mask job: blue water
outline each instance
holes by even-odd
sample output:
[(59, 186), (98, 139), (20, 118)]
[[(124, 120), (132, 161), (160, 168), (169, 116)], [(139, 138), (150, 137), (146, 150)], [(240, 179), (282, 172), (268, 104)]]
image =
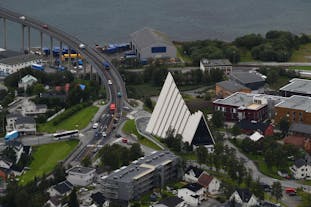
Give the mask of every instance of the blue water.
[[(90, 44), (98, 43), (102, 44), (110, 42), (119, 42), (128, 40), (128, 34), (145, 26), (154, 28), (168, 34), (173, 40), (189, 40), (213, 38), (227, 40), (231, 40), (238, 36), (251, 32), (262, 33), (273, 29), (288, 30), (298, 34), (302, 32), (311, 34), (311, 0), (152, 0), (154, 1), (146, 0), (1, 0), (0, 5), (23, 13), (27, 16), (31, 16), (59, 27), (67, 32), (75, 35), (82, 40)], [(20, 43), (20, 28), (13, 24), (10, 24), (10, 35), (9, 39), (11, 47), (17, 47)], [(34, 34), (33, 42), (36, 42), (36, 34)], [(2, 27), (0, 22), (0, 32)]]

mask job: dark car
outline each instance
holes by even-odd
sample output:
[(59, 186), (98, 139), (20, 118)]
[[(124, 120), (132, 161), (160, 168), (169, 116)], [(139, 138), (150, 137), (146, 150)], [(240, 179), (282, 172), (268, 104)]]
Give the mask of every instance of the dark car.
[(116, 134), (116, 138), (120, 138), (122, 136), (120, 134)]

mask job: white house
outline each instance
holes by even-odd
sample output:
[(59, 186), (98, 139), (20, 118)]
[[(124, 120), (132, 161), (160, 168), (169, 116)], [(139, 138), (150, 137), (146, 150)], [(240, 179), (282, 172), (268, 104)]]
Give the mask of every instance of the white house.
[(304, 159), (302, 158), (295, 161), (293, 166), (291, 167), (290, 168), (291, 172), (292, 172), (295, 179), (305, 179), (310, 180), (311, 178), (311, 157), (308, 155), (306, 155)]
[(94, 181), (95, 173), (96, 170), (94, 168), (84, 167), (74, 167), (66, 171), (68, 173), (67, 180), (75, 186), (85, 186), (89, 185)]
[(183, 177), (183, 180), (186, 182), (191, 183), (195, 183), (199, 180), (198, 179), (200, 176), (204, 171), (196, 167), (192, 166), (190, 166), (186, 171)]
[(200, 62), (200, 69), (203, 71), (208, 71), (208, 72), (213, 69), (216, 69), (223, 70), (226, 75), (227, 75), (231, 74), (232, 70), (232, 63), (227, 59), (202, 59)]
[(197, 183), (190, 183), (192, 184), (187, 184), (187, 185), (180, 189), (178, 189), (178, 193), (177, 196), (182, 199), (188, 204), (191, 206), (196, 206), (200, 205), (202, 201), (206, 198), (205, 195), (206, 190), (205, 189), (203, 186)]
[(13, 164), (13, 163), (3, 158), (1, 158), (0, 161), (0, 168), (9, 169), (10, 169)]
[(6, 127), (6, 131), (8, 132), (16, 130), (17, 131), (21, 134), (35, 134), (36, 132), (36, 123), (33, 117), (27, 117), (20, 115), (22, 114), (10, 114), (6, 116), (7, 123)]
[(258, 200), (255, 195), (251, 193), (248, 189), (237, 189), (231, 196), (229, 200), (231, 201), (229, 202), (234, 202), (239, 204), (243, 207), (252, 207), (258, 204)]
[(31, 86), (38, 81), (37, 78), (36, 78), (33, 76), (28, 74), (28, 75), (25, 76), (19, 81), (18, 86), (20, 88), (24, 88), (24, 90), (26, 90), (28, 86), (29, 87)]
[(47, 112), (47, 105), (43, 104), (36, 105), (35, 103), (27, 99), (28, 100), (23, 101), (21, 105), (21, 113), (26, 116), (28, 115), (29, 116), (43, 114)]
[(202, 173), (199, 178), (198, 181), (199, 184), (206, 188), (207, 193), (211, 195), (215, 195), (220, 193), (220, 186), (221, 182), (216, 178), (207, 174), (208, 173)]

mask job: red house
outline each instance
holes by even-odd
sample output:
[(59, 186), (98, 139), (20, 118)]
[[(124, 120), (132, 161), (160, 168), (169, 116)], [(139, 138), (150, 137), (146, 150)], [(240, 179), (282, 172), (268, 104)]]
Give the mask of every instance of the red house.
[(236, 121), (243, 120), (256, 121), (258, 122), (266, 120), (268, 117), (268, 107), (267, 100), (263, 97), (257, 94), (253, 94), (237, 92), (223, 99), (218, 99), (213, 102), (213, 106), (215, 111), (222, 111), (225, 117), (225, 121)]
[(259, 122), (246, 120), (242, 120), (237, 123), (237, 124), (240, 128), (242, 132), (249, 135), (254, 133), (256, 131), (260, 132), (262, 135), (267, 136), (272, 136), (274, 133), (274, 126), (269, 123)]

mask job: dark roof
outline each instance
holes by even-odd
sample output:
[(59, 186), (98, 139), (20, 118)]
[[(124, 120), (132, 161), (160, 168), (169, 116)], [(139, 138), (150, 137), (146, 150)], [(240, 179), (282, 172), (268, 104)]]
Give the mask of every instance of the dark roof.
[(254, 122), (247, 120), (242, 120), (236, 124), (242, 129), (247, 130), (254, 130), (252, 131), (260, 130), (261, 132), (265, 132), (265, 131), (269, 126), (271, 124), (267, 123), (259, 122)]
[(20, 116), (22, 117), (18, 117), (16, 120), (15, 124), (34, 124), (36, 123), (34, 118), (32, 117), (26, 117)]
[(202, 62), (204, 66), (232, 66), (232, 63), (227, 59), (202, 59), (201, 62)]
[(182, 188), (186, 188), (194, 192), (196, 192), (202, 188), (203, 186), (197, 183), (190, 183), (186, 185)]
[(248, 203), (251, 197), (252, 197), (252, 193), (247, 189), (238, 189), (235, 191), (237, 191), (241, 199), (244, 203)]
[(265, 79), (260, 76), (259, 74), (247, 72), (232, 72), (230, 76), (234, 79), (238, 81), (243, 84), (246, 84), (258, 82), (265, 82)]
[(31, 146), (24, 146), (23, 148), (23, 152), (27, 155), (29, 155), (31, 150)]
[(15, 140), (13, 141), (7, 142), (7, 145), (10, 147), (15, 148), (19, 148), (23, 147), (23, 144), (20, 142)]
[(222, 81), (215, 84), (223, 88), (228, 91), (233, 92), (231, 93), (237, 92), (243, 89), (248, 89), (248, 88), (234, 81), (230, 80), (225, 80), (227, 81)]
[(54, 196), (49, 199), (51, 203), (52, 203), (57, 206), (57, 205), (61, 204), (61, 197), (57, 196)]
[(213, 179), (214, 177), (209, 175), (205, 173), (203, 174), (201, 174), (198, 180), (198, 183), (203, 186), (206, 187), (208, 186)]
[(279, 205), (274, 204), (266, 201), (265, 200), (262, 204), (261, 202), (261, 207), (278, 207)]
[(311, 157), (308, 155), (307, 155), (303, 158), (302, 158), (295, 160), (294, 165), (298, 168), (299, 168), (305, 165), (311, 165)]
[(97, 204), (101, 206), (105, 203), (106, 200), (102, 193), (98, 192), (97, 192), (93, 194), (92, 193), (91, 197), (93, 201)]
[(23, 116), (19, 113), (12, 113), (7, 115), (6, 114), (6, 118), (14, 118), (17, 117), (15, 118), (21, 117)]
[(24, 166), (20, 166), (13, 164), (15, 165), (11, 166), (11, 170), (18, 172), (23, 172), (24, 168)]
[(302, 133), (306, 134), (310, 134), (311, 136), (311, 125), (300, 123), (292, 123), (290, 127), (289, 131), (294, 132)]
[(59, 194), (63, 195), (72, 190), (73, 186), (70, 182), (66, 181), (64, 181), (62, 182), (57, 184), (53, 187), (58, 193), (59, 191)]
[(184, 200), (176, 196), (173, 196), (169, 197), (159, 202), (159, 204), (162, 204), (169, 207), (174, 207), (178, 205), (180, 203), (184, 201)]
[(202, 174), (203, 170), (193, 166), (190, 166), (186, 171), (186, 173), (189, 173), (191, 169), (194, 173), (196, 175), (194, 176), (198, 178), (201, 174)]

